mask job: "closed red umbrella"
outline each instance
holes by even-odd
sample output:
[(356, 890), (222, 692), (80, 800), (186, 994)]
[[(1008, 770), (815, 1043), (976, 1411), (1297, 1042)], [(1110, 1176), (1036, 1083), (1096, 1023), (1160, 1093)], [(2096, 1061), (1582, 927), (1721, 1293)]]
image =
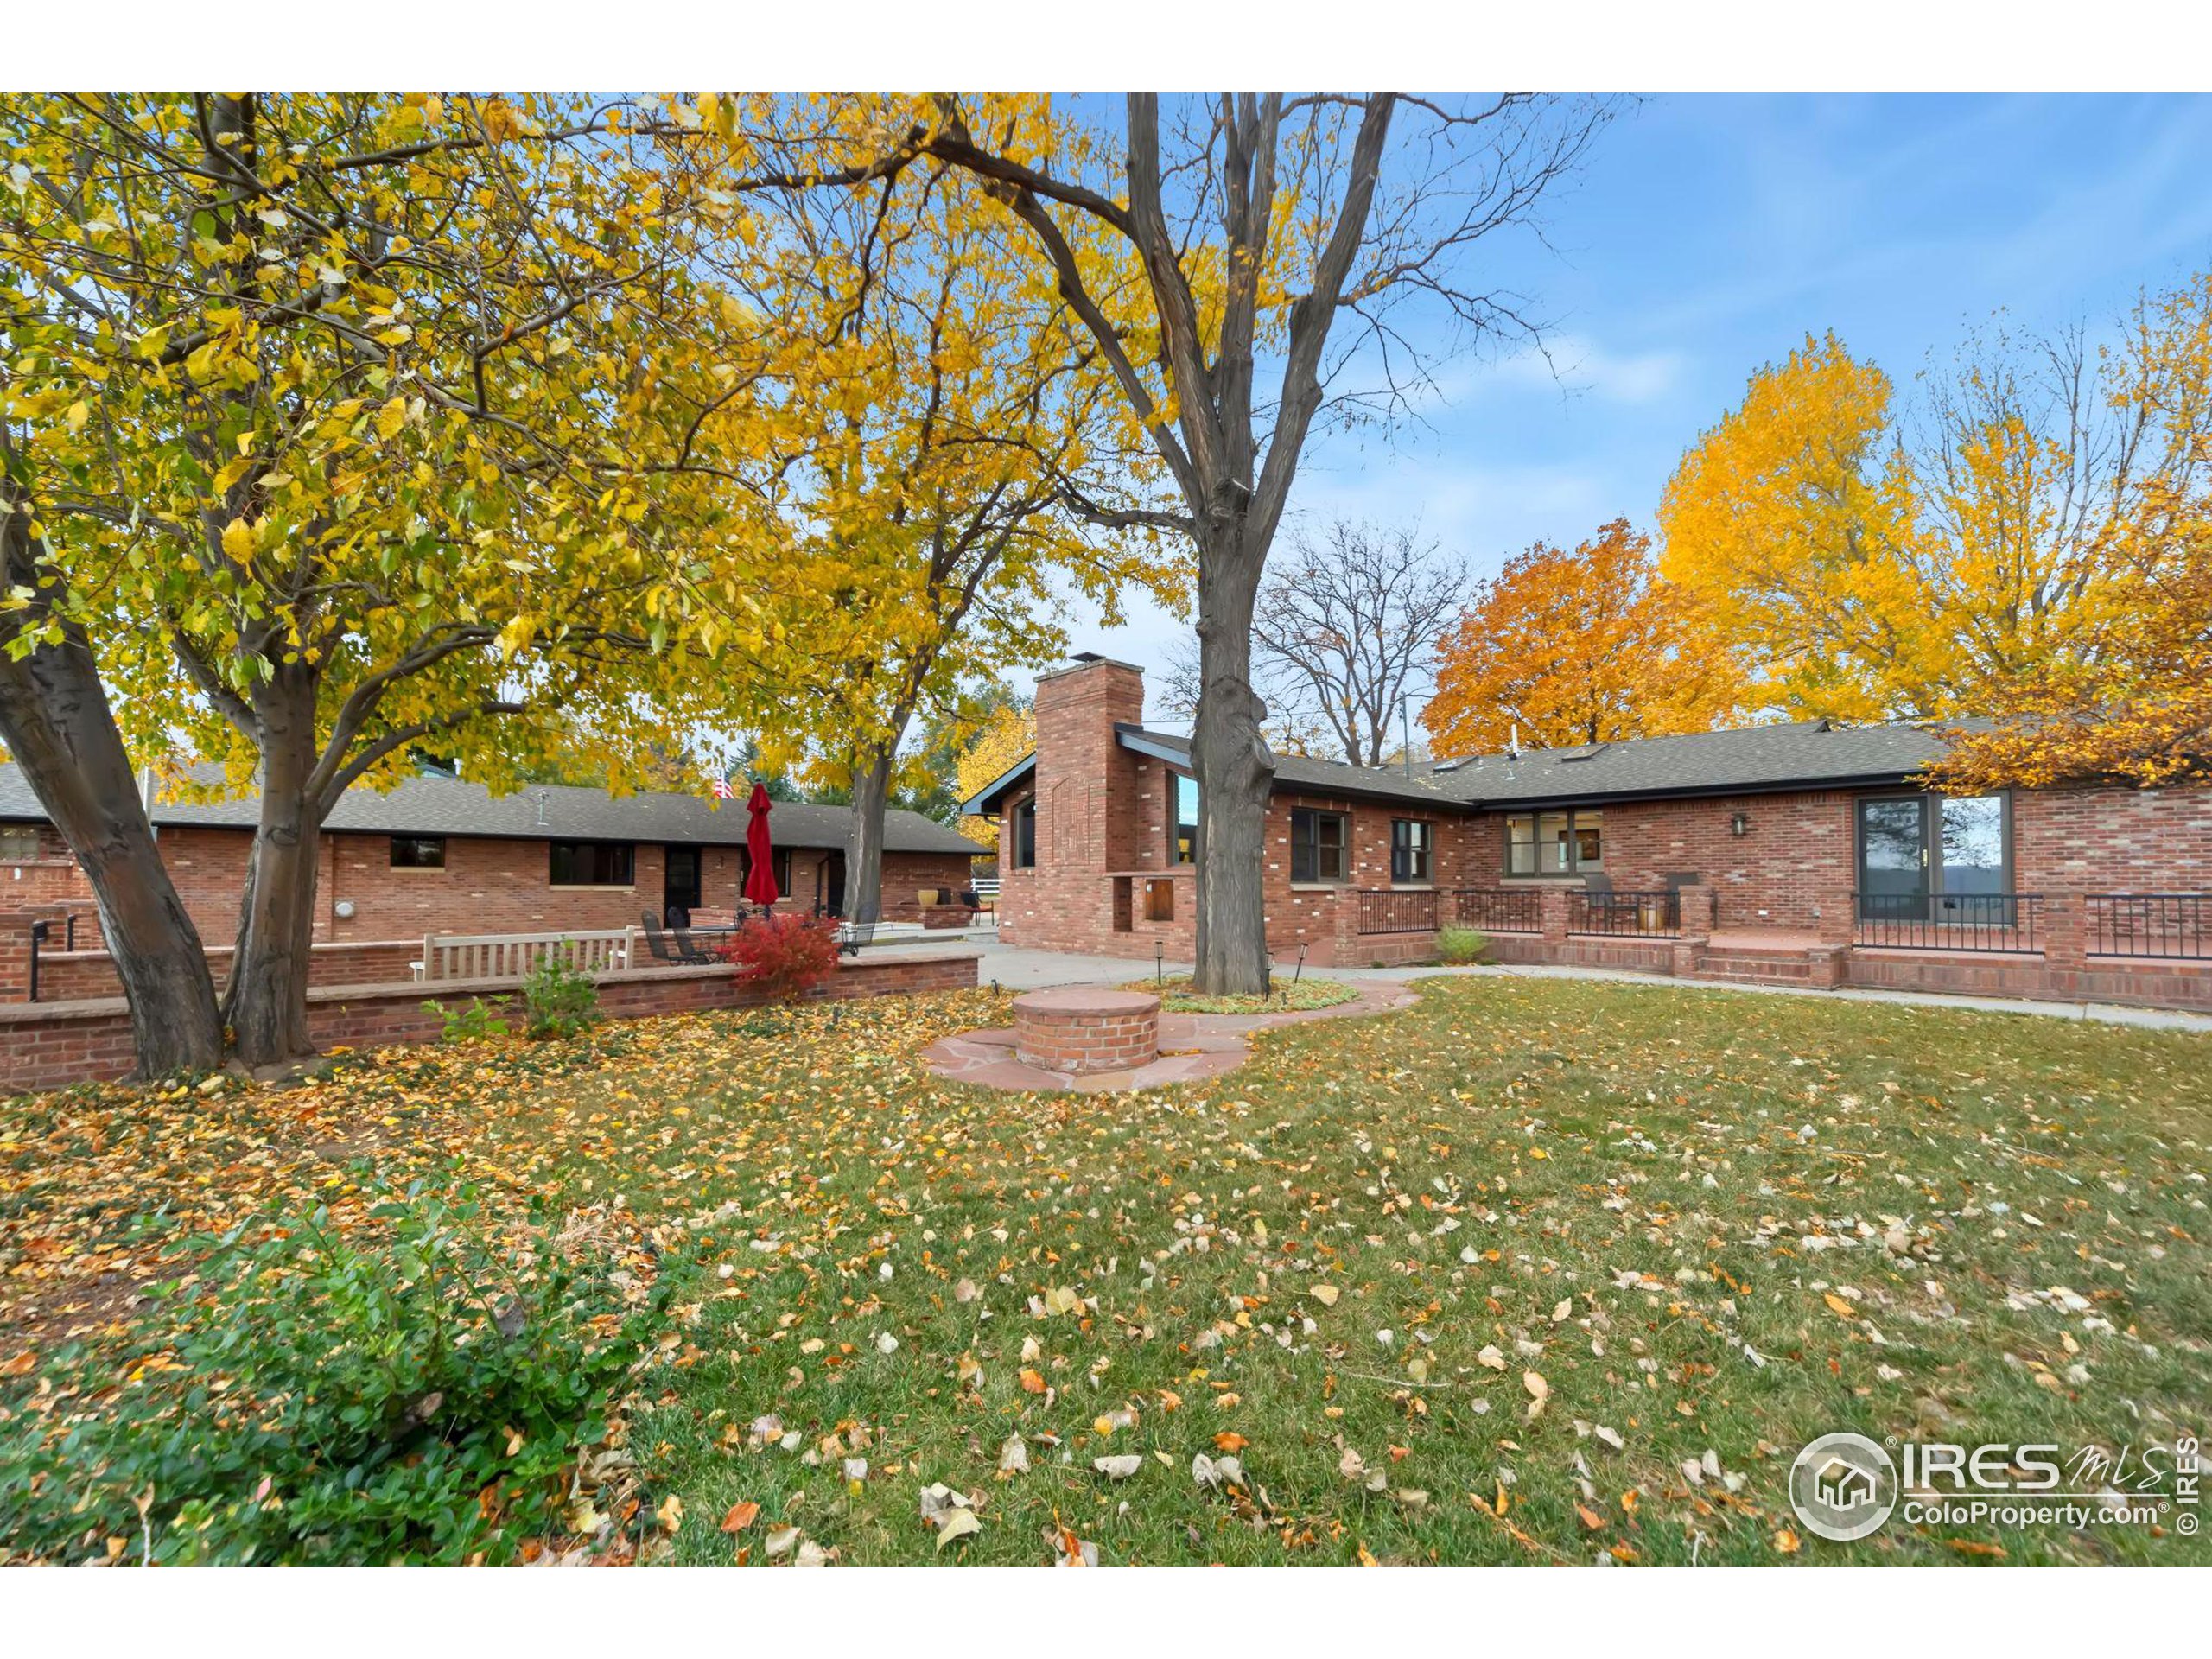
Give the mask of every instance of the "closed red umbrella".
[(746, 836), (751, 867), (743, 888), (743, 897), (767, 910), (780, 896), (772, 869), (772, 845), (769, 822), (772, 803), (764, 785), (756, 782), (747, 805), (751, 822)]

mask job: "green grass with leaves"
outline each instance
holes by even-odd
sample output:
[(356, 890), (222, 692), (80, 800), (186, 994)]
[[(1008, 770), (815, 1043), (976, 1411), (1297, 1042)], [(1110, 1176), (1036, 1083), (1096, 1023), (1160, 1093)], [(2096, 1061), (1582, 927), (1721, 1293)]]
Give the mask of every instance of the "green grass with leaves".
[(2212, 1383), (2205, 1144), (2212, 1128), (2212, 1039), (2051, 1020), (1666, 988), (1486, 978), (1429, 982), (1408, 1010), (1267, 1033), (1243, 1069), (1209, 1084), (1124, 1096), (1007, 1095), (944, 1084), (918, 1061), (934, 1036), (1005, 1017), (988, 994), (601, 1027), (571, 1045), (482, 1044), (386, 1053), (326, 1085), (179, 1099), (86, 1090), (0, 1108), (0, 1281), (34, 1334), (1, 1426), (19, 1449), (60, 1408), (29, 1395), (64, 1339), (143, 1367), (150, 1337), (92, 1285), (151, 1274), (173, 1239), (299, 1194), (343, 1226), (362, 1157), (389, 1183), (453, 1163), (522, 1236), (588, 1233), (630, 1264), (622, 1291), (664, 1319), (561, 1497), (567, 1530), (522, 1549), (642, 1560), (1042, 1562), (1086, 1547), (1106, 1562), (2207, 1560), (2202, 1540), (2137, 1530), (1887, 1529), (1853, 1546), (1803, 1536), (1783, 1488), (1797, 1446), (1821, 1432), (2140, 1447), (2202, 1427)]

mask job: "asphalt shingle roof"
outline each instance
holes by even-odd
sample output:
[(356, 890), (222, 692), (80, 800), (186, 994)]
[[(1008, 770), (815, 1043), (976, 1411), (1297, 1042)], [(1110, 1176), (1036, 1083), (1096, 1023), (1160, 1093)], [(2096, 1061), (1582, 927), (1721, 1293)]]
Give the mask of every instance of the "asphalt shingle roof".
[(1442, 793), (1473, 805), (1749, 791), (1783, 788), (1903, 781), (1942, 758), (1947, 745), (1932, 730), (1904, 723), (1854, 726), (1807, 721), (1684, 735), (1627, 740), (1560, 750), (1524, 751), (1516, 758), (1496, 753), (1431, 770)]
[[(1409, 779), (1401, 769), (1357, 767), (1338, 762), (1286, 754), (1275, 756), (1278, 788), (1357, 794), (1405, 802), (1446, 803), (1476, 810), (1502, 806), (1903, 782), (1941, 758), (1947, 746), (1933, 730), (1906, 723), (1855, 726), (1807, 721), (1676, 736), (1626, 740), (1568, 749), (1523, 751), (1518, 757), (1494, 754), (1437, 765), (1416, 764)], [(1116, 730), (1123, 743), (1182, 760), (1189, 753), (1189, 738), (1124, 726)]]
[[(652, 792), (616, 798), (596, 788), (532, 785), (510, 796), (494, 797), (484, 785), (463, 780), (418, 776), (385, 793), (359, 785), (345, 793), (325, 827), (334, 831), (547, 840), (565, 839), (734, 845), (744, 842), (749, 821), (741, 801), (718, 802), (683, 794)], [(840, 805), (778, 802), (769, 817), (773, 843), (781, 848), (829, 849), (843, 847), (852, 809)], [(982, 849), (957, 831), (914, 812), (892, 810), (886, 813), (885, 846), (890, 852), (973, 854)], [(258, 816), (256, 798), (244, 797), (203, 804), (161, 800), (151, 815), (156, 825), (252, 828)], [(0, 820), (45, 820), (46, 814), (17, 765), (0, 765)]]

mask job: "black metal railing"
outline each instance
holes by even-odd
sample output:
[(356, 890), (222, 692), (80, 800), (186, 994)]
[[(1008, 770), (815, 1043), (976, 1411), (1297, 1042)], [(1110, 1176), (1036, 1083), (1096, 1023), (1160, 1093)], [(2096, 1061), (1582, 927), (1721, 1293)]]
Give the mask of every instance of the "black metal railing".
[(1855, 943), (1860, 946), (1966, 952), (2036, 952), (2042, 948), (2042, 894), (2031, 893), (1936, 894), (1854, 893)]
[(1454, 923), (1491, 933), (1512, 932), (1540, 933), (1542, 928), (1540, 891), (1534, 889), (1497, 889), (1464, 888), (1452, 891)]
[(2087, 894), (2087, 953), (2093, 956), (2212, 960), (2212, 893), (2152, 893), (2149, 894)]
[(1439, 895), (1433, 890), (1383, 890), (1364, 889), (1358, 891), (1358, 931), (1361, 935), (1436, 931), (1439, 925)]
[(1569, 890), (1569, 932), (1573, 933), (1650, 938), (1678, 937), (1681, 925), (1681, 900), (1679, 893), (1672, 891), (1649, 892)]

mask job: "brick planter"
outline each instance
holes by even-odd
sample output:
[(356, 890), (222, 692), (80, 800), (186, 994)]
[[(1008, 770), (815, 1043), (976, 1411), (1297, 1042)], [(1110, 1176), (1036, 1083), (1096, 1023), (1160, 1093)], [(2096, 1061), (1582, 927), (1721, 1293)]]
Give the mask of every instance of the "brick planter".
[(1160, 1000), (1147, 994), (1076, 988), (1029, 993), (1014, 1002), (1016, 1056), (1023, 1064), (1071, 1075), (1128, 1071), (1147, 1065), (1158, 1055)]

